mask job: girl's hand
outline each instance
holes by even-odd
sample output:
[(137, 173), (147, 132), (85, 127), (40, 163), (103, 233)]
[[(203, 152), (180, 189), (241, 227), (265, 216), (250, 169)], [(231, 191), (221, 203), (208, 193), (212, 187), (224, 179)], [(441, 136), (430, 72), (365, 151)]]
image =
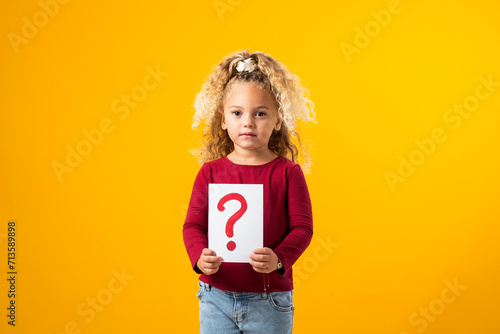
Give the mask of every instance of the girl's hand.
[(250, 263), (254, 270), (260, 273), (270, 273), (276, 270), (278, 262), (278, 257), (272, 249), (266, 247), (262, 248), (254, 249), (254, 253), (250, 255), (251, 260)]
[(203, 249), (203, 250), (201, 255), (197, 262), (198, 267), (204, 274), (209, 275), (216, 273), (218, 271), (222, 261), (223, 261), (222, 257), (218, 257), (216, 256), (216, 252), (207, 248)]

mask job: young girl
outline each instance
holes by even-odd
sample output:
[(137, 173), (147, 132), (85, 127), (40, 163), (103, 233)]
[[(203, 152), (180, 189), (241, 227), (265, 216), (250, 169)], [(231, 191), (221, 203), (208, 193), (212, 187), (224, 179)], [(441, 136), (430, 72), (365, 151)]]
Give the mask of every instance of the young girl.
[[(206, 123), (203, 147), (191, 152), (197, 155), (202, 166), (196, 177), (183, 229), (184, 243), (194, 271), (200, 275), (198, 292), (200, 325), (200, 333), (292, 333), (294, 311), (292, 266), (309, 245), (313, 233), (312, 210), (308, 189), (301, 166), (297, 161), (299, 157), (297, 146), (291, 140), (295, 135), (302, 150), (303, 165), (306, 173), (310, 165), (310, 160), (295, 130), (297, 118), (315, 122), (313, 109), (314, 105), (307, 97), (307, 90), (302, 87), (297, 76), (289, 72), (284, 65), (265, 53), (241, 50), (224, 58), (209, 77), (196, 97), (193, 129), (204, 119)], [(249, 263), (224, 263), (222, 258), (208, 248), (208, 183), (263, 184), (264, 224), (263, 248), (256, 249), (249, 256)]]

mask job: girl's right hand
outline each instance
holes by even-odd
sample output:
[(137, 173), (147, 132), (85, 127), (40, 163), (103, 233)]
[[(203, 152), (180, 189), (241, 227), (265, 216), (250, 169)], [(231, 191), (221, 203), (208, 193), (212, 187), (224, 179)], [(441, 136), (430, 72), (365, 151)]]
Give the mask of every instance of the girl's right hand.
[(221, 256), (217, 257), (216, 252), (207, 248), (203, 249), (203, 250), (201, 255), (197, 262), (197, 266), (204, 274), (209, 275), (216, 273), (218, 271), (221, 264), (223, 260)]

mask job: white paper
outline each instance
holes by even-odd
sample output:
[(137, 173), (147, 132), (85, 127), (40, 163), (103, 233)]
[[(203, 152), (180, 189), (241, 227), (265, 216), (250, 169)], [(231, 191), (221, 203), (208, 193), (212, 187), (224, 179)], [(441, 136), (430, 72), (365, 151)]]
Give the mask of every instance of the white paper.
[[(208, 244), (208, 248), (215, 251), (219, 257), (221, 255), (225, 262), (250, 262), (249, 256), (254, 249), (263, 247), (263, 184), (221, 184), (209, 183)], [(227, 232), (231, 232), (229, 219), (240, 211), (242, 213), (241, 217), (235, 221), (232, 229), (233, 235), (229, 237)], [(228, 244), (231, 245), (235, 246), (234, 250), (228, 249)], [(223, 209), (221, 212), (219, 208)]]

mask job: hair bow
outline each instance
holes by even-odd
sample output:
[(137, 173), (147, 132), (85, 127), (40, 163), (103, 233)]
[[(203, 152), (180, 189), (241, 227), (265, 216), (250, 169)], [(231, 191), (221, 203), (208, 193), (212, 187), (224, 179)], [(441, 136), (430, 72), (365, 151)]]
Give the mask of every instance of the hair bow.
[(252, 58), (248, 58), (244, 60), (241, 60), (237, 63), (236, 70), (239, 72), (247, 71), (250, 72), (254, 71), (257, 67), (257, 62)]

